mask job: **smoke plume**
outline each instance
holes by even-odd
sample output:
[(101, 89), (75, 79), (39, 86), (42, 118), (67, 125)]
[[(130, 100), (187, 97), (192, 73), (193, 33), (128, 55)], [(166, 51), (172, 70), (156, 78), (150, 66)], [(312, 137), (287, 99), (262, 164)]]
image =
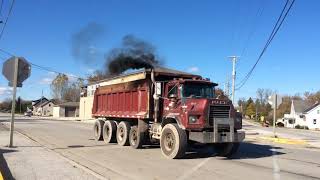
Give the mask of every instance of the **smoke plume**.
[(105, 30), (103, 26), (99, 24), (93, 22), (89, 23), (79, 31), (72, 34), (71, 41), (71, 53), (75, 60), (80, 60), (86, 64), (92, 64), (94, 63), (103, 57), (103, 53), (99, 52), (95, 45), (98, 41), (103, 39), (103, 36), (105, 32)]
[(161, 63), (157, 58), (155, 54), (155, 47), (151, 44), (136, 37), (132, 35), (126, 35), (122, 40), (122, 47), (113, 49), (107, 54), (105, 66), (106, 68), (106, 75), (112, 76), (120, 74), (130, 69), (151, 68), (155, 67), (161, 64)]

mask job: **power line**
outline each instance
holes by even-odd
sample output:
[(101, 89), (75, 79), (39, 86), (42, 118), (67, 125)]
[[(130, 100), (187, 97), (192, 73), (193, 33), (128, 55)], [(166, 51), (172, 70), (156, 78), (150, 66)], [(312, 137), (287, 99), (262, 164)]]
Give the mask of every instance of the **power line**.
[(0, 15), (2, 15), (2, 11), (3, 3), (4, 0), (1, 0), (0, 5)]
[(258, 22), (259, 16), (260, 18), (263, 13), (264, 9), (264, 2), (259, 8), (256, 13), (255, 16), (253, 23), (253, 25), (251, 31), (250, 31), (246, 40), (243, 48), (241, 52), (240, 57), (244, 58), (243, 57), (247, 50), (249, 45), (249, 43), (253, 35), (254, 35), (257, 28), (256, 27)]
[[(29, 61), (27, 62), (31, 63), (29, 64), (36, 68), (42, 70), (50, 72), (57, 74), (64, 74), (70, 77), (78, 78), (79, 79), (88, 80), (88, 78), (85, 78), (70, 74), (71, 73), (65, 73), (54, 70), (48, 67), (43, 66), (33, 63)], [(2, 52), (7, 55), (10, 56), (15, 56), (15, 55), (5, 50), (0, 48), (0, 52)], [(5, 60), (6, 60), (5, 58), (1, 57), (0, 58), (1, 58)]]
[(2, 30), (0, 34), (0, 41), (2, 37), (7, 23), (10, 15), (11, 15), (11, 11), (12, 12), (15, 1), (16, 0), (12, 0), (12, 2), (7, 16), (3, 26)]
[[(236, 89), (237, 90), (241, 89), (246, 83), (247, 81), (250, 77), (253, 71), (264, 54), (280, 28), (288, 14), (292, 7), (295, 1), (296, 0), (293, 0), (291, 4), (290, 4), (288, 9), (287, 7), (290, 0), (287, 0), (285, 5), (273, 29), (263, 49), (255, 63), (251, 69), (247, 74), (243, 80), (241, 81)], [(286, 8), (288, 10), (285, 12)]]

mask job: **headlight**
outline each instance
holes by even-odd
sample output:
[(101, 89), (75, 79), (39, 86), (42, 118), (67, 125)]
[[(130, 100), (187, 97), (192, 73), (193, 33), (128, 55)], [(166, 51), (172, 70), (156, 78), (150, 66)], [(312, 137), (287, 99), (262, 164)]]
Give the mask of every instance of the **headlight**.
[(191, 115), (191, 117), (190, 115), (188, 120), (190, 121), (188, 121), (190, 125), (191, 124), (197, 123), (198, 117), (196, 116)]

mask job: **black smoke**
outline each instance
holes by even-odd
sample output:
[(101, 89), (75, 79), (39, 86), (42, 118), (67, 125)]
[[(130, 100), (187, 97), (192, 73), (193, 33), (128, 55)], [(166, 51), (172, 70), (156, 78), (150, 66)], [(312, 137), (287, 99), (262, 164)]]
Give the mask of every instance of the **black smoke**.
[(75, 60), (79, 60), (85, 63), (86, 64), (95, 64), (95, 63), (103, 58), (103, 53), (99, 51), (99, 50), (96, 46), (96, 45), (99, 41), (103, 40), (103, 35), (105, 34), (105, 30), (103, 26), (99, 24), (94, 22), (90, 22), (85, 26), (78, 31), (72, 34), (71, 41), (71, 53)]
[(126, 35), (122, 40), (121, 47), (112, 49), (107, 55), (106, 60), (105, 66), (106, 70), (106, 74), (112, 76), (120, 74), (130, 69), (153, 68), (162, 64), (158, 59), (155, 52), (155, 47), (151, 44), (147, 42), (132, 35)]

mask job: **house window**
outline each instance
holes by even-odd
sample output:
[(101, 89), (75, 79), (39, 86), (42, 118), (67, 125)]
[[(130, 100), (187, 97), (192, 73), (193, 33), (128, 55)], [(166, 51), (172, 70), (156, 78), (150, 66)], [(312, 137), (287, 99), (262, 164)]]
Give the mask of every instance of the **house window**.
[(318, 111), (317, 109), (317, 114), (320, 114), (320, 108)]
[(317, 123), (317, 119), (313, 119), (313, 124), (316, 124)]
[(51, 107), (51, 104), (49, 104), (49, 107)]
[(288, 122), (290, 124), (294, 124), (294, 119), (289, 119)]

